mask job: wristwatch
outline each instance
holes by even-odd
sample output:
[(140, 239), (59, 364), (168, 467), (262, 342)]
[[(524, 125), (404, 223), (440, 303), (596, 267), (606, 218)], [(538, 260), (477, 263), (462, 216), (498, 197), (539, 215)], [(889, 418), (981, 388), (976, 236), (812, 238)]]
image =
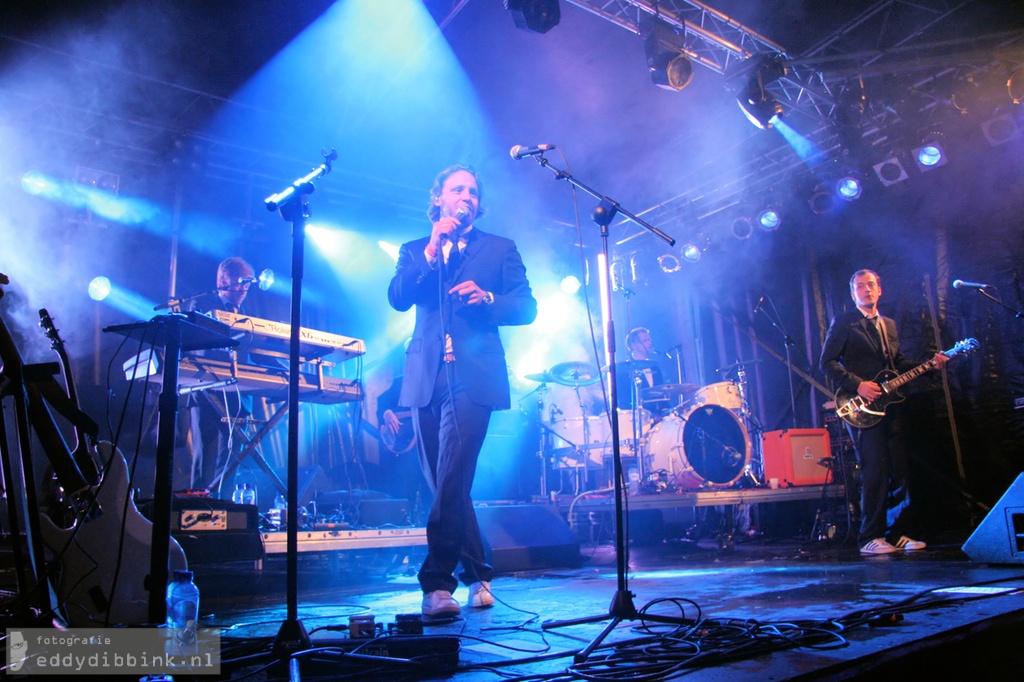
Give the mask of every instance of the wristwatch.
[(488, 291), (489, 292), (485, 292), (483, 301), (485, 305), (490, 305), (494, 303), (495, 299), (494, 294)]

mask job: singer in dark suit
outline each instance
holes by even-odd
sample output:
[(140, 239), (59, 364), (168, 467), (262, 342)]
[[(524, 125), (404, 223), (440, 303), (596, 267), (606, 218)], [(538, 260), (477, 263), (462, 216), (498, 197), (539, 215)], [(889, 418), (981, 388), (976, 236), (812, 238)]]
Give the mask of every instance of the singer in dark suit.
[[(862, 430), (847, 423), (861, 470), (861, 524), (859, 535), (860, 553), (866, 555), (886, 554), (902, 550), (912, 551), (926, 548), (926, 542), (913, 539), (910, 534), (917, 532), (907, 481), (908, 460), (898, 405), (890, 405), (880, 423)], [(875, 379), (880, 372), (887, 369), (899, 373), (915, 367), (901, 353), (899, 336), (895, 320), (880, 315), (877, 305), (883, 290), (878, 275), (871, 270), (858, 270), (850, 279), (850, 292), (856, 308), (837, 315), (830, 324), (823, 346), (819, 365), (833, 391), (843, 390), (860, 396), (870, 402), (881, 396), (882, 391)], [(943, 353), (936, 353), (935, 360), (940, 369), (949, 360)]]
[(457, 616), (462, 610), (452, 595), (458, 585), (454, 569), (461, 562), (460, 580), (470, 587), (469, 606), (482, 607), (495, 603), (489, 587), (493, 572), (487, 561), (470, 494), (477, 462), (492, 411), (510, 408), (510, 391), (504, 350), (499, 335), (499, 326), (529, 324), (536, 318), (537, 308), (520, 255), (513, 240), (479, 231), (473, 223), (481, 214), (482, 187), (475, 170), (458, 164), (439, 173), (431, 190), (428, 216), (433, 224), (431, 235), (402, 245), (388, 295), (392, 308), (404, 312), (415, 306), (415, 328), (407, 351), (400, 405), (412, 408), (422, 467), (435, 496), (427, 521), (428, 554), (418, 574), (423, 596), (422, 614), (431, 618)]

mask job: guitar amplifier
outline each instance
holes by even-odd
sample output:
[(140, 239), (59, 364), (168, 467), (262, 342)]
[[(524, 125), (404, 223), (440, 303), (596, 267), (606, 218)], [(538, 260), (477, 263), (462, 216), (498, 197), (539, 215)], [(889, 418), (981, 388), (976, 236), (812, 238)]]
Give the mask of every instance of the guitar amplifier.
[[(171, 535), (182, 546), (189, 564), (211, 564), (235, 561), (261, 561), (264, 557), (264, 549), (259, 527), (259, 512), (255, 505), (238, 504), (225, 500), (195, 496), (175, 496), (172, 500)], [(141, 508), (149, 516), (149, 504)]]
[(822, 485), (831, 481), (830, 469), (827, 462), (831, 457), (830, 437), (827, 429), (789, 429), (762, 433), (764, 479), (778, 479), (781, 487), (809, 485)]

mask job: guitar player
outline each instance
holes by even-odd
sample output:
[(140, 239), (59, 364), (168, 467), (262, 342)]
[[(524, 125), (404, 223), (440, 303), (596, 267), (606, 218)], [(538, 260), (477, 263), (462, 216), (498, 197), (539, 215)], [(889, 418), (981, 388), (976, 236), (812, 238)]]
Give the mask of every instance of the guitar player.
[[(924, 541), (913, 539), (918, 530), (915, 522), (907, 480), (908, 459), (897, 406), (893, 406), (872, 428), (858, 428), (847, 423), (861, 470), (861, 504), (862, 516), (858, 542), (861, 554), (867, 556), (922, 550), (927, 546)], [(850, 293), (856, 309), (840, 313), (832, 320), (823, 345), (819, 366), (833, 391), (843, 390), (859, 396), (869, 403), (881, 397), (882, 390), (876, 378), (885, 371), (904, 372), (916, 366), (902, 355), (895, 321), (878, 313), (878, 302), (883, 294), (879, 274), (863, 268), (854, 273), (850, 281)], [(936, 369), (942, 369), (950, 358), (942, 353), (936, 353), (933, 360)]]

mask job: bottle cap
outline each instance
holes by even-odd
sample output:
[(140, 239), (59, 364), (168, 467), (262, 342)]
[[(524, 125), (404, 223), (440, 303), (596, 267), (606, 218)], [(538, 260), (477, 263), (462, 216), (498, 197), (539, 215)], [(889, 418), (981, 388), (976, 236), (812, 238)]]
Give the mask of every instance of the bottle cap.
[(188, 570), (175, 570), (173, 577), (175, 581), (185, 581), (183, 580), (192, 581), (193, 579), (193, 572)]

